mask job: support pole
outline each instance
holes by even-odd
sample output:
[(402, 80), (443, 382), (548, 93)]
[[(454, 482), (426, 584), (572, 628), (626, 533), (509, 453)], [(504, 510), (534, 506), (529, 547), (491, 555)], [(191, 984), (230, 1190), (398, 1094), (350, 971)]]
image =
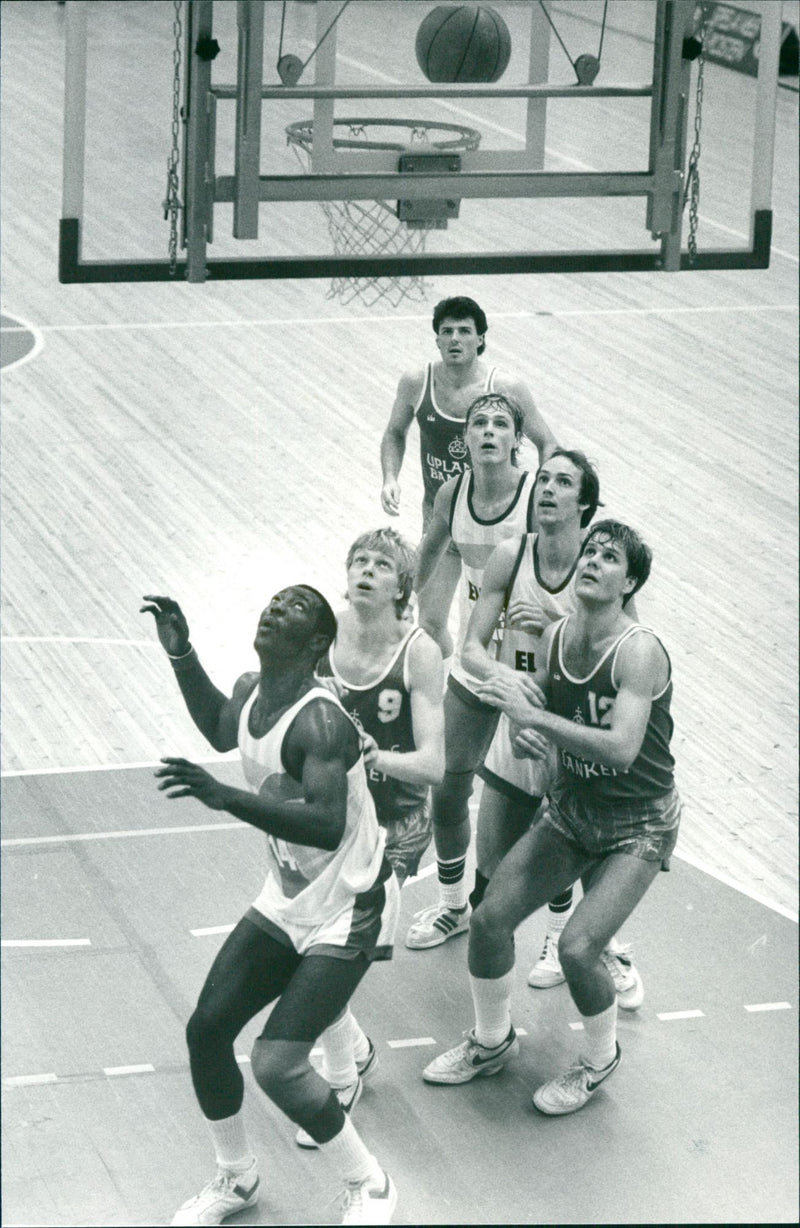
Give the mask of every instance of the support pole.
[(62, 218), (82, 221), (84, 188), (87, 60), (87, 0), (69, 0), (66, 6), (65, 79), (64, 112), (64, 149), (62, 175)]
[(211, 40), (213, 24), (213, 0), (188, 0), (186, 69), (187, 73), (186, 112), (186, 148), (184, 190), (187, 260), (187, 279), (191, 282), (204, 282), (207, 276), (206, 250), (210, 237), (208, 178), (213, 175), (213, 158), (209, 146), (211, 124), (209, 103), (211, 80), (211, 61), (200, 57), (196, 50), (199, 39)]
[(238, 39), (238, 59), (235, 144), (235, 192), (233, 216), (233, 238), (238, 239), (256, 239), (258, 235), (259, 185), (260, 162), (264, 32), (264, 0), (238, 0), (237, 9)]

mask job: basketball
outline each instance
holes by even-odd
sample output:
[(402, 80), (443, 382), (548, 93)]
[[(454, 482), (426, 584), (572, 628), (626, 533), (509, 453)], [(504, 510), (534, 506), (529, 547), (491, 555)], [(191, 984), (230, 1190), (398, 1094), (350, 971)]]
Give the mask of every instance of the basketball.
[(499, 80), (508, 65), (511, 51), (511, 41), (508, 28), (501, 15), (488, 5), (437, 5), (422, 21), (416, 37), (416, 57), (422, 71), (431, 82), (490, 83)]

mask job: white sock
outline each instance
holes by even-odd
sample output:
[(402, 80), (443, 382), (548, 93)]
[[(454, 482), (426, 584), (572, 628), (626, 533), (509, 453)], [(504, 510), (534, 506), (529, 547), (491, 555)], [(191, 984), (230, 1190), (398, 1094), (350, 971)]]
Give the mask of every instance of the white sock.
[(351, 1024), (348, 1010), (344, 1015), (325, 1030), (320, 1037), (318, 1043), (323, 1051), (323, 1058), (321, 1074), (334, 1089), (347, 1087), (356, 1082), (358, 1077), (351, 1035)]
[(501, 1044), (508, 1036), (511, 1026), (510, 1000), (515, 978), (515, 971), (513, 967), (509, 972), (498, 978), (481, 978), (470, 975), (470, 981), (475, 1012), (475, 1035), (480, 1044), (488, 1048), (493, 1048)]
[(224, 1119), (214, 1120), (206, 1119), (215, 1150), (217, 1164), (226, 1169), (238, 1172), (243, 1171), (252, 1163), (255, 1158), (248, 1142), (242, 1110), (234, 1115)]
[(362, 1182), (366, 1180), (373, 1180), (377, 1183), (383, 1182), (384, 1174), (382, 1168), (359, 1136), (349, 1116), (345, 1116), (344, 1126), (340, 1133), (326, 1143), (320, 1144), (320, 1148), (330, 1157), (345, 1181)]
[(583, 1060), (596, 1070), (602, 1070), (615, 1058), (616, 1049), (617, 1002), (616, 997), (610, 1006), (598, 1014), (590, 1016), (581, 1016), (584, 1027)]
[(350, 1027), (350, 1037), (353, 1050), (353, 1055), (356, 1063), (360, 1063), (365, 1062), (369, 1054), (369, 1040), (357, 1020), (348, 1007), (347, 1016)]
[(440, 904), (449, 909), (459, 911), (464, 910), (468, 902), (468, 885), (465, 877), (466, 855), (448, 860), (437, 857), (437, 863)]

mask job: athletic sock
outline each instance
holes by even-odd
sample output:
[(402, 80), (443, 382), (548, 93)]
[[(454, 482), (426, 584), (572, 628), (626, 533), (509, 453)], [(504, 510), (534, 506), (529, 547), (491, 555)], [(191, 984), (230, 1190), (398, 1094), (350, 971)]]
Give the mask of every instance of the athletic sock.
[(322, 1033), (318, 1042), (323, 1051), (321, 1074), (334, 1089), (348, 1087), (357, 1081), (358, 1076), (352, 1041), (351, 1022), (348, 1011)]
[(331, 1159), (345, 1181), (360, 1182), (371, 1179), (377, 1183), (382, 1182), (384, 1175), (382, 1168), (361, 1139), (350, 1117), (345, 1115), (343, 1128), (335, 1137), (325, 1143), (321, 1143), (320, 1147)]
[(610, 1006), (596, 1015), (588, 1016), (581, 1015), (584, 1028), (584, 1037), (582, 1059), (596, 1070), (601, 1070), (613, 1060), (616, 1054), (617, 1001), (616, 997)]
[(440, 903), (446, 908), (456, 911), (463, 911), (467, 905), (467, 886), (465, 880), (466, 854), (462, 856), (449, 860), (437, 858)]
[(547, 932), (553, 936), (560, 935), (574, 910), (573, 901), (573, 888), (569, 887), (566, 891), (562, 893), (549, 902), (548, 909), (548, 919)]
[(252, 1163), (255, 1158), (248, 1142), (242, 1109), (239, 1112), (227, 1118), (216, 1120), (206, 1119), (214, 1146), (217, 1164), (221, 1167), (234, 1172), (244, 1171)]
[(354, 1059), (357, 1064), (366, 1061), (370, 1051), (370, 1044), (369, 1039), (348, 1007), (347, 1010), (347, 1017), (350, 1029), (350, 1038), (352, 1046)]
[(477, 908), (482, 901), (489, 883), (489, 879), (477, 868), (475, 871), (475, 883), (472, 891), (469, 896), (469, 902), (473, 910)]
[(498, 978), (480, 978), (470, 974), (470, 981), (475, 1013), (475, 1036), (480, 1044), (488, 1048), (494, 1048), (501, 1044), (508, 1036), (511, 1026), (510, 1002), (515, 976), (514, 967), (509, 972)]

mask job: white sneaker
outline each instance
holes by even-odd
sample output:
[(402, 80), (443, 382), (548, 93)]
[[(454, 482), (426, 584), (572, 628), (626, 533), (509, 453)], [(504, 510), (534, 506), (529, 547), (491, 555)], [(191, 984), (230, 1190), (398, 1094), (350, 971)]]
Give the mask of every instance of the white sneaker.
[[(347, 1087), (334, 1089), (337, 1098), (345, 1113), (349, 1114), (360, 1099), (363, 1088), (363, 1079), (359, 1076), (355, 1083)], [(310, 1150), (319, 1148), (319, 1143), (307, 1132), (301, 1126), (295, 1136), (295, 1141), (299, 1147)]]
[(406, 937), (406, 946), (411, 949), (427, 949), (441, 944), (451, 937), (468, 930), (471, 912), (468, 905), (462, 910), (452, 910), (441, 904), (436, 904), (417, 913)]
[(644, 987), (640, 974), (631, 959), (632, 948), (628, 945), (605, 949), (601, 957), (614, 982), (619, 1008), (634, 1012), (641, 1007), (644, 997)]
[(357, 1225), (381, 1225), (390, 1224), (398, 1199), (397, 1190), (389, 1175), (384, 1172), (381, 1184), (374, 1184), (369, 1180), (362, 1182), (347, 1182), (344, 1191), (344, 1209), (342, 1224)]
[(598, 1071), (581, 1060), (564, 1073), (538, 1089), (533, 1095), (533, 1103), (538, 1110), (548, 1115), (565, 1115), (576, 1111), (583, 1107), (605, 1080), (616, 1070), (620, 1060), (620, 1048), (617, 1043), (614, 1059), (603, 1069)]
[(554, 934), (548, 931), (545, 937), (542, 953), (538, 962), (534, 966), (528, 976), (528, 985), (541, 989), (558, 986), (566, 980), (560, 963), (558, 951), (559, 934)]
[(458, 1045), (435, 1058), (423, 1071), (423, 1079), (428, 1082), (449, 1085), (467, 1082), (478, 1076), (488, 1076), (499, 1072), (505, 1064), (519, 1053), (519, 1045), (513, 1025), (505, 1040), (495, 1048), (488, 1048), (478, 1043), (473, 1028), (465, 1034), (466, 1039)]
[(189, 1199), (180, 1207), (171, 1221), (171, 1225), (217, 1225), (229, 1216), (254, 1205), (258, 1201), (259, 1178), (256, 1163), (254, 1159), (249, 1168), (240, 1173), (219, 1168), (216, 1176), (200, 1193)]

